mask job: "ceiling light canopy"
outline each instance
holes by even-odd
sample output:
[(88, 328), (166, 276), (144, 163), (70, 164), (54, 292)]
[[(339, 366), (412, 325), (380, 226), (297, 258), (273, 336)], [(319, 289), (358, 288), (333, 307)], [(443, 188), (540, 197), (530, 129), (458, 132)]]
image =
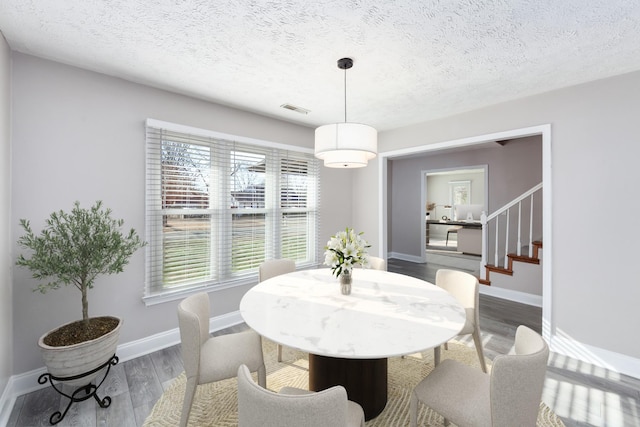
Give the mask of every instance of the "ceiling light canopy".
[(338, 59), (338, 68), (345, 70), (345, 122), (320, 126), (315, 131), (315, 156), (323, 160), (326, 167), (339, 168), (355, 168), (367, 166), (368, 160), (375, 158), (377, 153), (377, 131), (373, 127), (363, 124), (347, 122), (346, 83), (346, 70), (353, 66), (353, 60), (349, 58)]

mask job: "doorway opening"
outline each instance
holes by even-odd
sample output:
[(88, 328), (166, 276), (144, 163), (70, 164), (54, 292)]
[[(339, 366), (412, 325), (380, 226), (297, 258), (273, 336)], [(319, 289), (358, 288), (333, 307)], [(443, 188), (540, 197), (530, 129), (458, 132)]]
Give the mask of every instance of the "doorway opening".
[[(480, 255), (478, 245), (466, 245), (458, 250), (458, 230), (464, 226), (478, 227), (481, 212), (487, 211), (488, 201), (488, 164), (458, 168), (421, 170), (421, 190), (423, 215), (425, 219), (421, 232), (425, 239), (425, 244), (420, 256), (427, 262), (427, 253), (440, 251), (461, 253), (466, 252), (472, 255)], [(461, 226), (458, 222), (465, 222)]]
[[(544, 339), (550, 339), (554, 326), (552, 315), (552, 253), (553, 248), (552, 239), (552, 208), (551, 197), (552, 191), (551, 168), (551, 128), (549, 124), (500, 132), (455, 140), (423, 145), (409, 148), (379, 153), (378, 164), (379, 171), (378, 224), (379, 241), (381, 255), (386, 257), (389, 252), (388, 204), (389, 188), (388, 166), (390, 160), (435, 153), (445, 150), (463, 150), (477, 148), (485, 144), (494, 144), (499, 141), (521, 138), (531, 136), (540, 136), (542, 140), (542, 180), (544, 188), (543, 197), (543, 239), (545, 243), (545, 260), (543, 264), (542, 307), (542, 330)], [(419, 244), (424, 248), (424, 240)], [(426, 199), (422, 205), (425, 210)]]

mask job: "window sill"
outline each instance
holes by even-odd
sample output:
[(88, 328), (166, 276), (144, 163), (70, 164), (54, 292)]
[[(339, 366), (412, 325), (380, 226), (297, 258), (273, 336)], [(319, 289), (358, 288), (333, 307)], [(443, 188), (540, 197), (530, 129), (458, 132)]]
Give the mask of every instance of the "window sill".
[(226, 283), (211, 285), (204, 285), (171, 291), (171, 290), (143, 296), (142, 299), (146, 307), (183, 299), (191, 295), (201, 292), (215, 292), (231, 288), (242, 286), (253, 285), (257, 284), (257, 275), (249, 277), (239, 280), (226, 282)]

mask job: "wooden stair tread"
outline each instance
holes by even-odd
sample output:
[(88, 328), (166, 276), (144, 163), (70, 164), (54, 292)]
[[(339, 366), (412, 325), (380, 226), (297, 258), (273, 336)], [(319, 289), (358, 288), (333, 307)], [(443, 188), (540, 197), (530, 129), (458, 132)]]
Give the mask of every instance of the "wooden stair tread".
[(493, 265), (486, 265), (485, 268), (489, 271), (498, 272), (503, 274), (512, 275), (513, 275), (513, 270)]
[(526, 263), (535, 264), (540, 264), (540, 259), (536, 257), (530, 257), (522, 255), (512, 254), (508, 254), (508, 257), (513, 261), (518, 261)]
[(490, 273), (493, 272), (513, 276), (513, 265), (514, 261), (518, 261), (530, 264), (540, 265), (539, 251), (543, 246), (541, 241), (534, 241), (530, 243), (533, 247), (533, 256), (531, 257), (523, 255), (518, 255), (514, 253), (507, 255), (508, 261), (508, 267), (502, 267), (488, 264), (484, 266), (486, 273), (486, 279), (479, 278), (479, 283), (487, 286), (491, 286)]

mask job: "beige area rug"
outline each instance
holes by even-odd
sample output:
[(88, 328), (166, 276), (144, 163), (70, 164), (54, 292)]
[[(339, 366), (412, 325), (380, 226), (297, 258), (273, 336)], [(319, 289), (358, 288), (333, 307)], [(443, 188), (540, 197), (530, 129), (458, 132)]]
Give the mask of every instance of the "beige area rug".
[[(408, 426), (411, 391), (419, 381), (432, 370), (432, 350), (400, 358), (390, 358), (388, 365), (388, 402), (382, 413), (377, 417), (365, 423), (367, 427)], [(237, 426), (237, 382), (236, 378), (198, 386), (191, 413), (189, 426), (198, 427), (218, 427)], [(263, 346), (267, 371), (267, 388), (277, 391), (284, 386), (291, 386), (308, 389), (308, 362), (306, 354), (286, 347), (283, 350), (283, 363), (276, 362), (276, 345), (271, 341), (263, 340)], [(183, 372), (172, 383), (157, 402), (144, 423), (144, 427), (166, 427), (178, 425), (180, 418), (186, 380)], [(442, 358), (452, 358), (480, 369), (475, 349), (459, 343), (451, 342), (448, 350), (442, 350)], [(541, 402), (537, 423), (538, 427), (555, 427), (564, 425), (551, 409)], [(422, 404), (419, 419), (419, 426), (443, 426), (443, 418)]]

